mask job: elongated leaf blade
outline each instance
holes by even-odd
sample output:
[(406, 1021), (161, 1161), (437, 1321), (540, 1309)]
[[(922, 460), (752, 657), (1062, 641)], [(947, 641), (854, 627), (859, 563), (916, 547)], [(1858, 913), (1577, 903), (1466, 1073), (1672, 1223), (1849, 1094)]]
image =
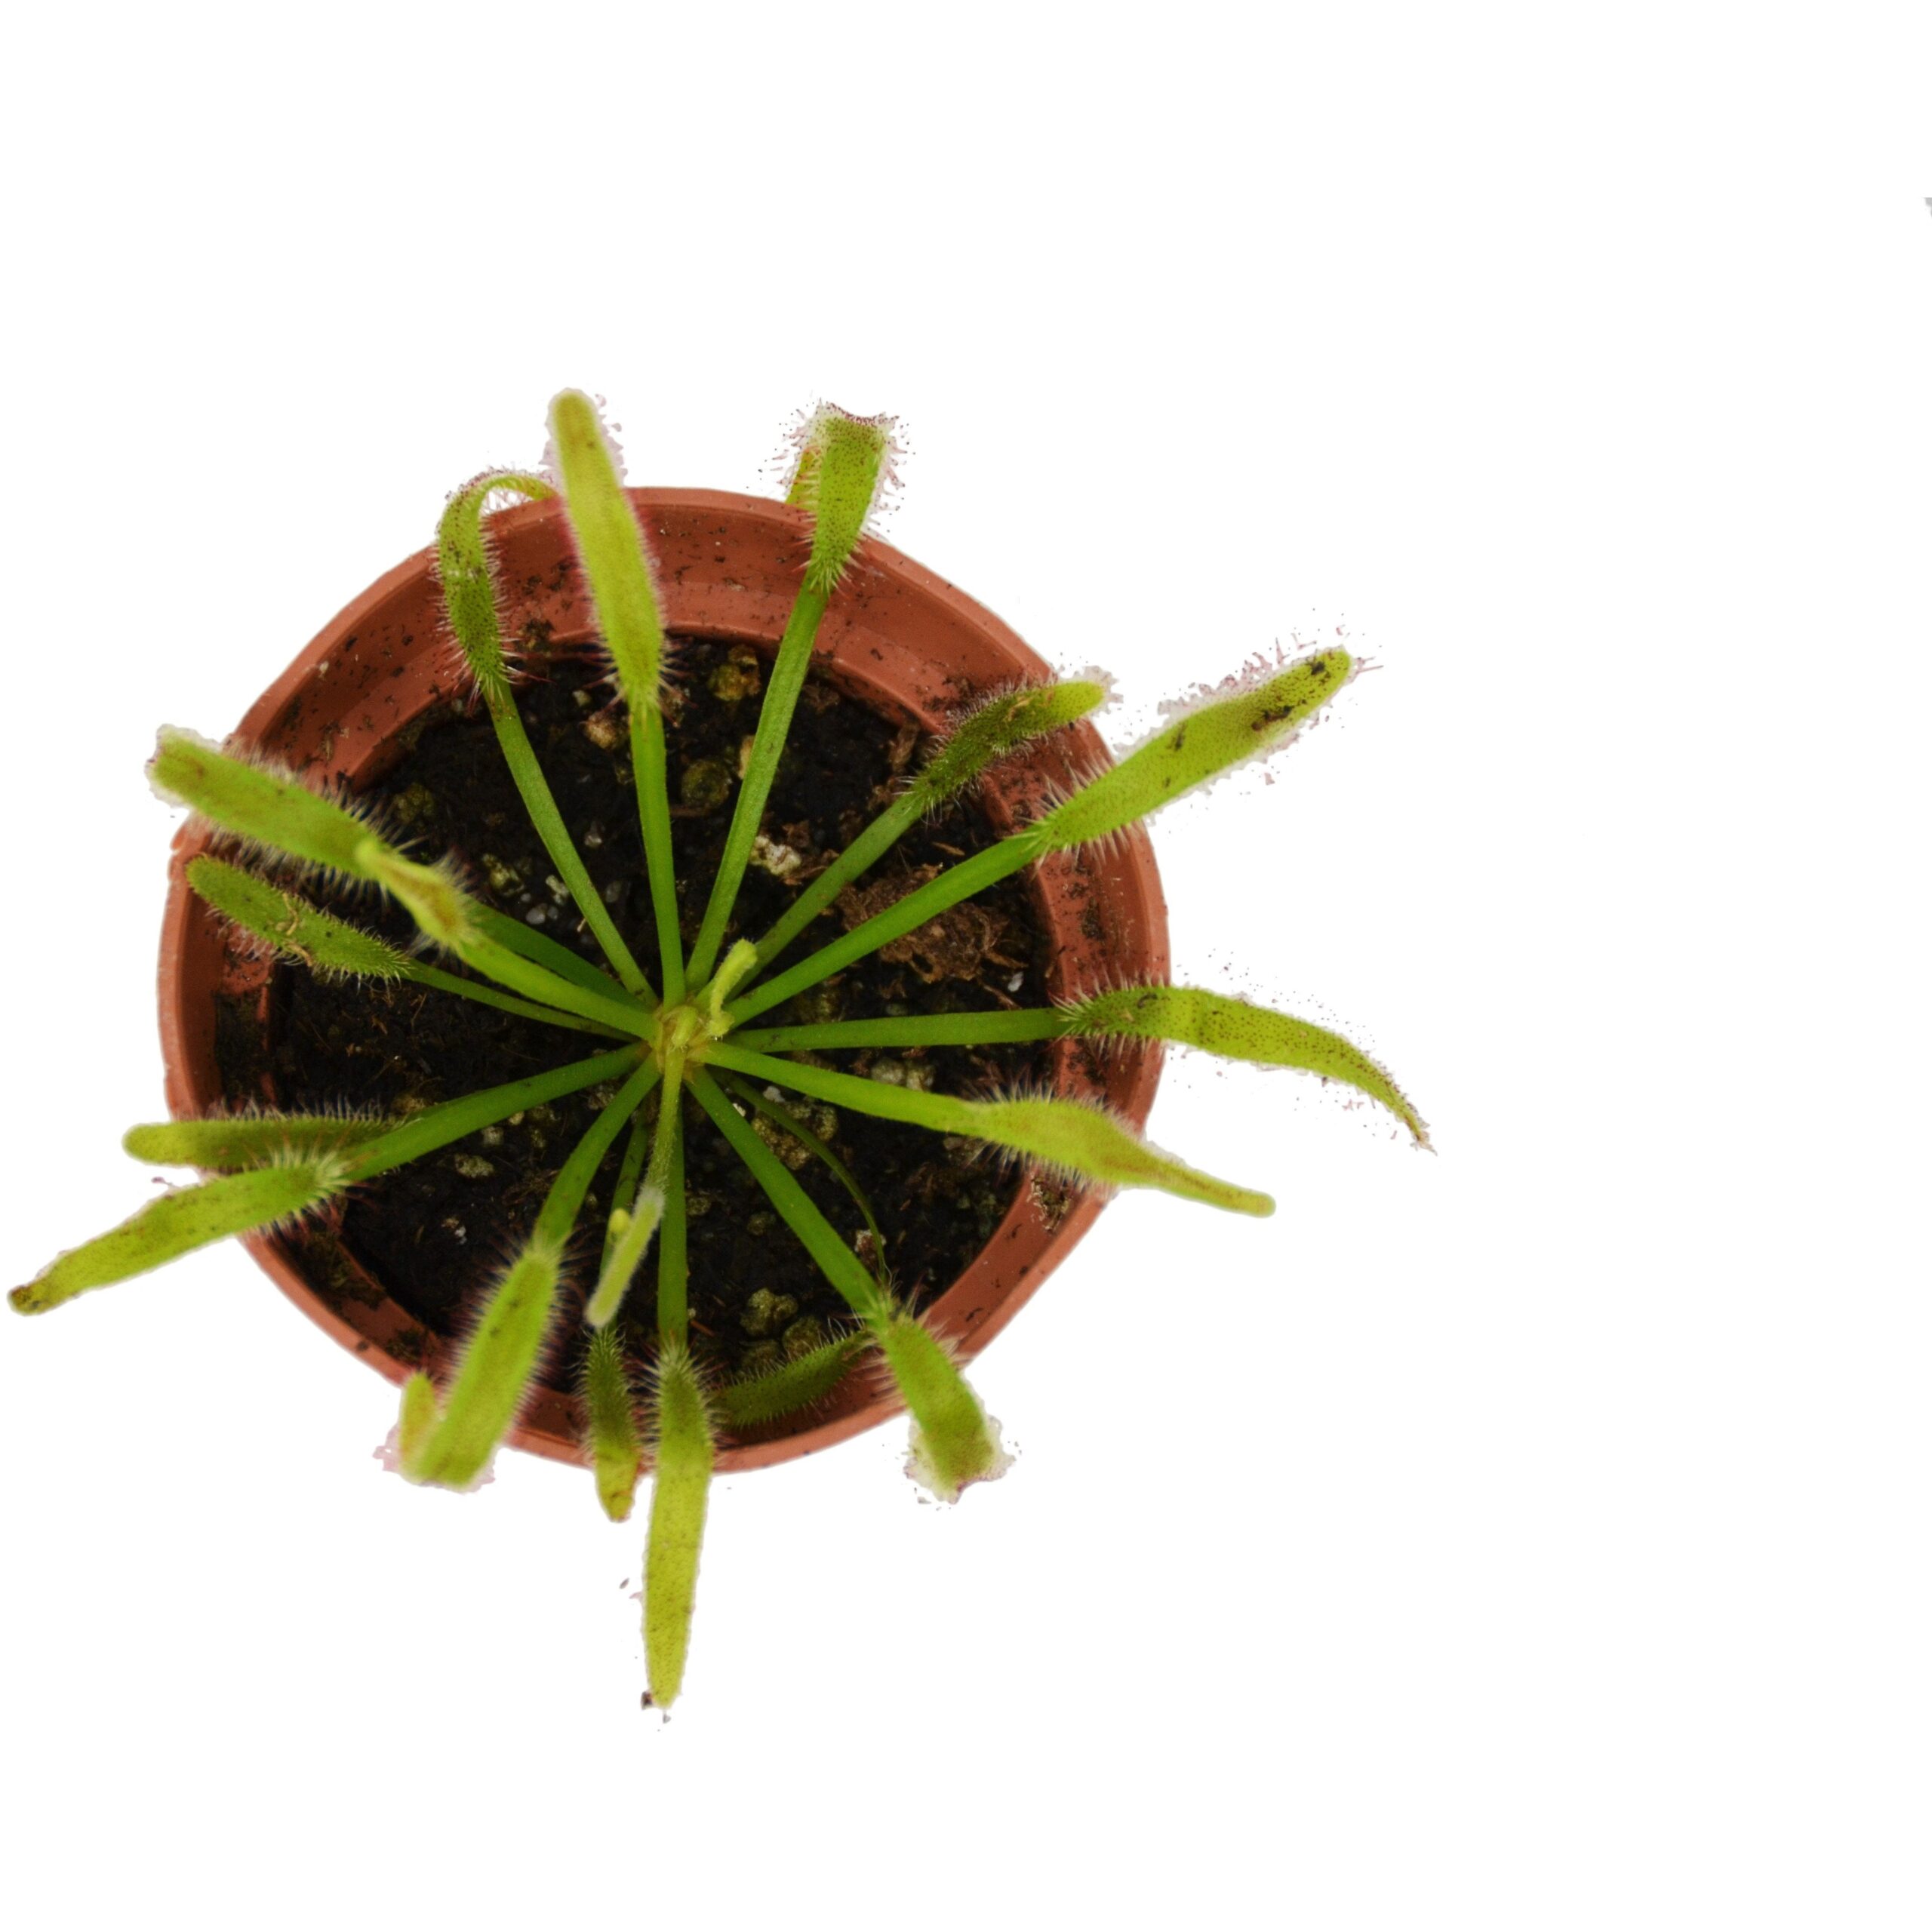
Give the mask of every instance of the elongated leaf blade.
[(1273, 678), (1229, 697), (1210, 700), (1191, 711), (1047, 814), (1033, 827), (1048, 850), (1061, 850), (1112, 835), (1228, 771), (1283, 743), (1337, 692), (1353, 669), (1349, 654), (1339, 648), (1330, 648), (1293, 663)]
[(907, 1472), (943, 1502), (955, 1502), (964, 1488), (974, 1482), (998, 1478), (1011, 1463), (998, 1430), (941, 1342), (914, 1318), (900, 1310), (875, 1327), (875, 1337), (914, 1423)]
[(784, 1060), (721, 1043), (708, 1050), (714, 1064), (864, 1112), (949, 1134), (970, 1136), (1031, 1156), (1075, 1185), (1150, 1187), (1233, 1211), (1263, 1217), (1273, 1213), (1270, 1197), (1201, 1174), (1155, 1148), (1103, 1109), (1073, 1101), (1024, 1097), (980, 1102), (922, 1092), (796, 1062)]
[(152, 1201), (115, 1229), (60, 1256), (33, 1281), (10, 1292), (11, 1306), (25, 1315), (44, 1312), (85, 1292), (140, 1275), (226, 1236), (275, 1225), (312, 1209), (340, 1190), (345, 1180), (340, 1159), (325, 1155), (214, 1180), (167, 1194)]
[(1163, 985), (1120, 988), (1067, 1009), (1068, 1031), (1089, 1036), (1153, 1038), (1196, 1047), (1223, 1057), (1300, 1069), (1346, 1084), (1378, 1102), (1407, 1127), (1420, 1146), (1430, 1145), (1426, 1126), (1383, 1069), (1343, 1036), (1309, 1022), (1209, 991)]
[(405, 976), (410, 963), (401, 952), (377, 937), (323, 911), (300, 896), (226, 863), (205, 855), (190, 862), (186, 873), (191, 888), (229, 921), (271, 947), (276, 953), (327, 974), (393, 980)]
[(163, 728), (148, 770), (153, 787), (165, 799), (189, 808), (223, 830), (260, 847), (361, 879), (371, 877), (362, 849), (372, 835), (361, 817), (259, 758), (229, 752), (191, 733), (174, 728)]
[(234, 1118), (180, 1121), (141, 1124), (128, 1130), (122, 1144), (134, 1158), (152, 1164), (189, 1166), (213, 1171), (261, 1168), (368, 1143), (404, 1124), (398, 1119), (267, 1114)]
[(646, 1556), (645, 1633), (648, 1680), (652, 1700), (660, 1709), (669, 1707), (681, 1694), (715, 1451), (712, 1422), (704, 1391), (687, 1352), (668, 1348), (658, 1366), (654, 1491)]
[(1108, 685), (1090, 678), (1031, 686), (995, 695), (960, 720), (931, 755), (909, 788), (923, 808), (930, 810), (974, 783), (990, 765), (1039, 737), (1065, 728), (1108, 702)]
[(587, 1447), (591, 1455), (600, 1503), (608, 1519), (621, 1522), (629, 1518), (642, 1466), (643, 1446), (636, 1420), (635, 1400), (620, 1346), (614, 1334), (606, 1330), (592, 1337), (585, 1358), (583, 1375)]
[(509, 688), (489, 551), (481, 524), (484, 505), (491, 495), (509, 491), (531, 500), (551, 498), (555, 492), (540, 476), (513, 471), (485, 472), (453, 494), (439, 522), (435, 549), (446, 612), (465, 659), (486, 697), (494, 702), (507, 697)]
[(513, 1260), (487, 1301), (480, 1322), (466, 1345), (436, 1424), (420, 1442), (416, 1456), (402, 1459), (403, 1473), (414, 1481), (461, 1490), (475, 1484), (521, 1408), (549, 1335), (559, 1273), (560, 1255), (557, 1248), (532, 1242)]
[(857, 1360), (873, 1343), (869, 1334), (860, 1331), (841, 1337), (764, 1374), (724, 1386), (718, 1392), (718, 1407), (724, 1420), (733, 1427), (745, 1428), (774, 1421), (812, 1407), (831, 1394)]
[(590, 589), (601, 633), (614, 661), (621, 692), (632, 709), (658, 708), (664, 650), (663, 626), (650, 552), (620, 482), (617, 467), (593, 402), (581, 392), (566, 389), (552, 400), (550, 419), (553, 448), (570, 521)]
[(888, 416), (857, 417), (829, 405), (820, 407), (807, 426), (786, 500), (809, 509), (814, 521), (812, 546), (804, 575), (806, 589), (828, 593), (838, 584), (863, 532), (888, 467), (895, 420)]
[(972, 1108), (972, 1132), (1001, 1146), (1031, 1155), (1058, 1176), (1075, 1183), (1115, 1187), (1149, 1187), (1232, 1212), (1266, 1217), (1275, 1211), (1272, 1198), (1194, 1170), (1149, 1144), (1103, 1109), (1077, 1102), (1022, 1097), (965, 1104)]

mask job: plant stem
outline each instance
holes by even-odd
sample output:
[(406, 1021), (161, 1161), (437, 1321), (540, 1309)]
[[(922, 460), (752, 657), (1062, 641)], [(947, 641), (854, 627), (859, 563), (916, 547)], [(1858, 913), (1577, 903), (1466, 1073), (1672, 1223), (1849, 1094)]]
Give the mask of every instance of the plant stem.
[(646, 977), (618, 931), (577, 850), (543, 774), (511, 692), (498, 694), (486, 685), (485, 696), (503, 755), (531, 823), (586, 922), (628, 992), (652, 997)]
[[(651, 1138), (641, 1108), (633, 1117), (629, 1135), (614, 1189), (614, 1205), (622, 1208), (634, 1201)], [(619, 1237), (617, 1231), (607, 1227), (600, 1266), (607, 1266)]]
[(558, 1026), (622, 1039), (638, 1037), (635, 1029), (622, 1031), (597, 1020), (520, 998), (477, 981), (466, 980), (413, 960), (405, 960), (402, 977), (419, 985), (458, 995), (521, 1017)]
[(525, 1109), (553, 1101), (606, 1080), (627, 1076), (639, 1066), (642, 1049), (626, 1046), (558, 1069), (486, 1089), (429, 1108), (399, 1128), (352, 1151), (347, 1161), (349, 1183), (365, 1181), (422, 1156)]
[[(687, 1213), (681, 1094), (673, 1091), (667, 1078), (654, 1150), (652, 1174), (663, 1175), (658, 1182), (665, 1200), (658, 1232), (658, 1327), (661, 1343), (682, 1345), (687, 1339), (688, 1318), (688, 1268), (687, 1245)], [(666, 1112), (670, 1116), (668, 1131), (664, 1124)]]
[(642, 706), (632, 703), (629, 715), (633, 772), (649, 884), (659, 944), (666, 1001), (675, 1004), (684, 999), (687, 986), (672, 854), (666, 754), (662, 716), (654, 705)]
[(977, 1101), (918, 1091), (792, 1061), (774, 1059), (720, 1043), (708, 1050), (715, 1064), (876, 1116), (983, 1140), (1044, 1163), (1049, 1169), (1087, 1186), (1151, 1187), (1229, 1211), (1263, 1217), (1274, 1211), (1270, 1197), (1199, 1172), (1154, 1149), (1103, 1108), (1033, 1097)]
[(734, 1026), (802, 992), (1027, 865), (1040, 854), (1039, 843), (1030, 830), (1013, 835), (942, 872), (875, 916), (817, 951), (777, 978), (755, 988), (728, 1006), (727, 1013)]
[(504, 655), (494, 574), (482, 528), (482, 509), (490, 495), (503, 490), (541, 500), (555, 494), (544, 479), (520, 472), (486, 472), (454, 494), (438, 527), (437, 555), (446, 612), (489, 711), (502, 753), (532, 824), (589, 927), (628, 992), (647, 992), (645, 978), (616, 928), (574, 846), (518, 713)]
[(688, 1079), (691, 1091), (724, 1137), (749, 1168), (772, 1204), (805, 1247), (826, 1278), (859, 1315), (869, 1321), (884, 1319), (892, 1312), (891, 1300), (827, 1220), (783, 1163), (738, 1113), (714, 1080), (703, 1069), (693, 1069)]
[(923, 813), (924, 801), (919, 795), (909, 792), (890, 805), (801, 892), (789, 908), (756, 943), (757, 958), (761, 965), (774, 958), (830, 905), (845, 885), (865, 872), (898, 841)]
[(769, 675), (753, 742), (709, 899), (691, 960), (691, 977), (702, 984), (715, 962), (762, 818), (809, 663), (814, 635), (829, 601), (830, 590), (807, 586), (797, 594)]
[(829, 1145), (783, 1106), (769, 1097), (755, 1083), (737, 1073), (724, 1072), (720, 1084), (796, 1140), (830, 1171), (859, 1210), (872, 1238), (878, 1260), (874, 1272), (879, 1274), (884, 1267), (884, 1238), (869, 1200), (854, 1175)]
[(732, 1032), (730, 1044), (741, 1049), (777, 1054), (797, 1051), (980, 1045), (1035, 1041), (1060, 1037), (1075, 1029), (1067, 1015), (1057, 1009), (1014, 1009), (821, 1023)]
[[(472, 918), (479, 930), (503, 946), (589, 990), (611, 998), (631, 998), (607, 973), (540, 930), (479, 903), (473, 903)], [(632, 998), (640, 1013), (654, 1012), (657, 1002), (647, 988)]]

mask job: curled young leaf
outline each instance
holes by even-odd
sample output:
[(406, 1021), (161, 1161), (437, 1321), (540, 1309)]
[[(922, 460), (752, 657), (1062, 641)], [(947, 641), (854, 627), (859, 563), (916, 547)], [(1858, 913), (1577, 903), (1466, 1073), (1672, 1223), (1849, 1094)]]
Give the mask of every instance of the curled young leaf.
[(594, 1328), (604, 1332), (618, 1312), (663, 1217), (666, 1196), (662, 1188), (648, 1181), (638, 1189), (632, 1208), (614, 1210), (608, 1223), (613, 1238), (595, 1291), (586, 1308), (585, 1319)]
[(515, 471), (485, 472), (453, 494), (438, 525), (435, 553), (445, 608), (463, 655), (483, 694), (493, 705), (508, 695), (509, 687), (489, 552), (482, 525), (483, 506), (491, 495), (509, 491), (531, 500), (549, 499), (555, 493), (540, 477)]

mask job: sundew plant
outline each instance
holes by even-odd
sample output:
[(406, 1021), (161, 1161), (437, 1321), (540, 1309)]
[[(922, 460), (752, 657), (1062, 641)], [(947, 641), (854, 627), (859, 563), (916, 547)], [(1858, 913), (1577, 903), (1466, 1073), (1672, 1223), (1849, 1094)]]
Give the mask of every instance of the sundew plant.
[[(1152, 1187), (1233, 1213), (1269, 1214), (1268, 1195), (1199, 1172), (1154, 1148), (1103, 1106), (1022, 1091), (962, 1098), (826, 1067), (819, 1052), (1088, 1039), (1170, 1041), (1345, 1082), (1381, 1105), (1425, 1146), (1423, 1122), (1377, 1063), (1331, 1030), (1215, 992), (1164, 984), (1120, 984), (1045, 1008), (758, 1023), (764, 1017), (1046, 855), (1115, 838), (1161, 807), (1289, 741), (1353, 675), (1349, 654), (1333, 646), (1230, 681), (995, 843), (932, 876), (781, 971), (772, 965), (914, 826), (1011, 752), (1094, 712), (1107, 695), (1099, 681), (1069, 679), (1002, 691), (955, 721), (891, 802), (759, 934), (735, 937), (734, 914), (823, 617), (866, 528), (891, 456), (891, 421), (822, 408), (806, 425), (786, 499), (810, 515), (810, 553), (764, 690), (718, 866), (694, 934), (681, 929), (663, 724), (666, 646), (651, 552), (592, 401), (568, 390), (552, 402), (548, 472), (486, 472), (451, 496), (435, 546), (448, 620), (530, 820), (603, 958), (600, 967), (475, 897), (454, 866), (413, 858), (354, 799), (325, 795), (251, 752), (164, 730), (150, 771), (157, 791), (205, 820), (222, 842), (188, 867), (192, 890), (254, 942), (319, 975), (412, 981), (434, 993), (488, 1003), (557, 1028), (558, 1066), (393, 1118), (260, 1112), (135, 1127), (125, 1144), (140, 1160), (196, 1168), (208, 1177), (159, 1197), (115, 1229), (66, 1252), (9, 1298), (16, 1311), (38, 1315), (230, 1235), (288, 1225), (378, 1176), (561, 1097), (599, 1088), (611, 1095), (559, 1167), (516, 1251), (486, 1286), (450, 1375), (412, 1374), (404, 1385), (392, 1453), (409, 1479), (460, 1491), (475, 1487), (515, 1423), (565, 1320), (584, 1322), (585, 1454), (603, 1510), (621, 1521), (651, 1474), (643, 1623), (651, 1699), (669, 1706), (681, 1688), (712, 1470), (732, 1433), (811, 1411), (868, 1354), (882, 1364), (911, 1417), (913, 1472), (946, 1500), (1007, 1466), (999, 1435), (945, 1343), (813, 1201), (754, 1118), (774, 1118), (863, 1206), (865, 1185), (801, 1117), (821, 1103), (980, 1143), (1073, 1188)], [(518, 711), (485, 518), (493, 503), (561, 494), (627, 725), (651, 914), (641, 961), (592, 884)], [(686, 1137), (721, 1135), (783, 1222), (851, 1312), (845, 1331), (774, 1367), (727, 1378), (691, 1343), (687, 1259)], [(420, 939), (402, 948), (312, 903), (300, 888), (314, 878), (354, 884), (406, 908)], [(654, 1352), (629, 1359), (613, 1319), (654, 1275)], [(601, 1227), (580, 1227), (593, 1176), (622, 1141), (614, 1205)]]

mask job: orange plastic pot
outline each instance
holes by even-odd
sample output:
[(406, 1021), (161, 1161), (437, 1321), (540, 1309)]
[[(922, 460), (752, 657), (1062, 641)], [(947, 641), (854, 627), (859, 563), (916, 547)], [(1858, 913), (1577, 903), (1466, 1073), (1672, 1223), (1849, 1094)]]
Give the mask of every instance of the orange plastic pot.
[[(429, 551), (421, 552), (383, 577), (334, 619), (249, 710), (235, 735), (317, 782), (368, 783), (399, 755), (399, 735), (424, 712), (462, 695), (465, 683), (445, 626)], [(958, 707), (995, 688), (1051, 675), (1047, 665), (994, 614), (886, 544), (863, 544), (820, 628), (814, 660), (842, 690), (894, 721), (937, 731)], [(808, 537), (804, 513), (765, 500), (709, 491), (646, 489), (629, 493), (655, 546), (668, 632), (775, 648), (800, 580)], [(1164, 904), (1150, 845), (1138, 828), (1106, 854), (1057, 856), (1030, 875), (1038, 913), (1051, 944), (1049, 988), (1057, 997), (1134, 977), (1167, 977), (1169, 964)], [(237, 945), (186, 885), (185, 866), (208, 842), (192, 822), (175, 840), (160, 960), (160, 1018), (169, 1106), (177, 1118), (200, 1116), (226, 1097), (215, 1054), (217, 1013), (238, 997), (266, 1018), (275, 968)], [(1023, 1186), (986, 1248), (926, 1312), (932, 1325), (970, 1357), (998, 1334), (1092, 1225), (1103, 1202), (1086, 1194), (1060, 1208)], [(540, 622), (556, 646), (590, 642), (595, 630), (561, 507), (551, 502), (520, 506), (491, 519), (508, 635)], [(256, 1235), (246, 1243), (269, 1278), (318, 1325), (398, 1383), (414, 1365), (446, 1366), (421, 1354), (420, 1324), (366, 1272), (324, 1284), (306, 1278), (295, 1251), (276, 1235)], [(826, 1404), (791, 1430), (726, 1447), (719, 1460), (725, 1470), (761, 1467), (830, 1446), (894, 1414), (900, 1404), (874, 1378), (854, 1374)], [(1007, 761), (985, 783), (982, 802), (1002, 829), (1108, 755), (1097, 732), (1083, 724)], [(1159, 1077), (1158, 1046), (1100, 1053), (1066, 1040), (1054, 1046), (1054, 1088), (1063, 1096), (1102, 1098), (1137, 1125), (1144, 1124)], [(515, 1446), (561, 1460), (582, 1462), (576, 1398), (543, 1389), (532, 1398), (511, 1439)]]

